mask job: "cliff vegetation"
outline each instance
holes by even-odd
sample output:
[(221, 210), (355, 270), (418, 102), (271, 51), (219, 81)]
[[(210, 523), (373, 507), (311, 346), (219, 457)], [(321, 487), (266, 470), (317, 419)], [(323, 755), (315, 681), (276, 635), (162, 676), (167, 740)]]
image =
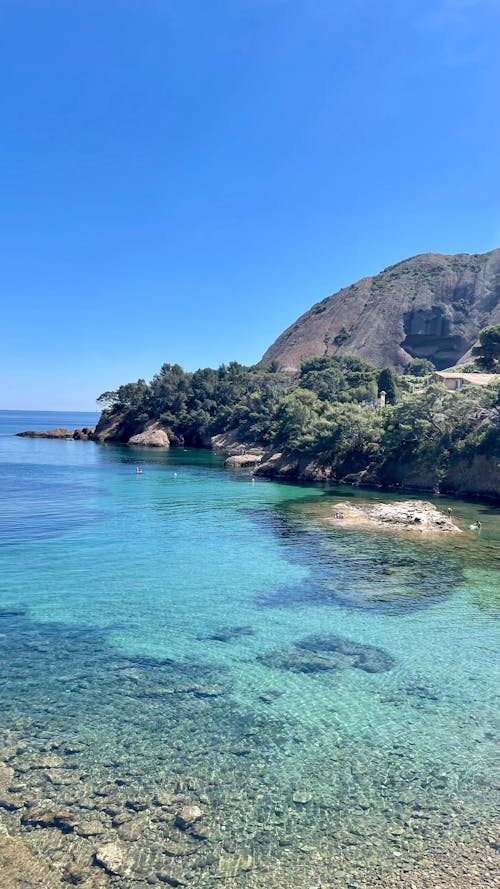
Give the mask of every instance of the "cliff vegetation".
[[(304, 362), (297, 373), (282, 372), (278, 364), (247, 367), (234, 362), (215, 369), (205, 368), (190, 374), (177, 365), (165, 364), (148, 384), (142, 379), (101, 395), (99, 400), (106, 405), (94, 436), (98, 440), (128, 441), (150, 427), (162, 430), (170, 443), (209, 448), (213, 437), (228, 433), (249, 447), (261, 446), (265, 452), (259, 473), (280, 477), (338, 481), (422, 490), (458, 491), (500, 497), (500, 374), (488, 387), (464, 384), (459, 391), (448, 391), (441, 382), (436, 382), (428, 361), (415, 360), (403, 376), (388, 368), (381, 370), (355, 356), (318, 357)], [(381, 404), (381, 390), (385, 392), (385, 405)]]

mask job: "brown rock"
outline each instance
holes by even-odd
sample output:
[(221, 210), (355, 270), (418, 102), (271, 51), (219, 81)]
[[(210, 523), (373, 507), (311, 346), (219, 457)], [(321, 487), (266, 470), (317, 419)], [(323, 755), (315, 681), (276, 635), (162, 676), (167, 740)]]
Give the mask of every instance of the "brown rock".
[(5, 832), (0, 834), (0, 877), (2, 889), (43, 889), (60, 889), (61, 884), (59, 875), (52, 874), (49, 867), (42, 857), (34, 854), (19, 840), (11, 837)]
[(430, 359), (438, 369), (455, 365), (475, 342), (484, 326), (499, 322), (500, 292), (497, 282), (500, 271), (500, 248), (487, 253), (475, 255), (461, 254), (450, 256), (439, 254), (424, 254), (399, 262), (373, 277), (365, 278), (314, 305), (277, 338), (263, 356), (262, 363), (266, 365), (277, 360), (284, 369), (297, 370), (303, 361), (319, 356), (356, 355), (378, 366), (402, 370), (413, 356)]
[(103, 868), (110, 874), (122, 877), (127, 877), (131, 875), (131, 862), (127, 859), (126, 850), (117, 843), (107, 843), (99, 848), (95, 853), (94, 858), (95, 863)]
[(180, 829), (184, 830), (192, 825), (202, 817), (202, 810), (197, 806), (184, 806), (176, 815), (175, 823)]
[(105, 832), (105, 827), (98, 819), (89, 820), (80, 822), (77, 827), (76, 832), (79, 836), (86, 837), (96, 836)]
[(147, 424), (142, 432), (136, 434), (129, 438), (128, 444), (133, 445), (146, 447), (169, 448), (170, 444), (167, 434), (158, 421), (155, 420)]
[(21, 823), (44, 828), (57, 828), (64, 831), (69, 831), (73, 830), (77, 823), (76, 819), (71, 812), (60, 810), (52, 810), (33, 806), (22, 816)]

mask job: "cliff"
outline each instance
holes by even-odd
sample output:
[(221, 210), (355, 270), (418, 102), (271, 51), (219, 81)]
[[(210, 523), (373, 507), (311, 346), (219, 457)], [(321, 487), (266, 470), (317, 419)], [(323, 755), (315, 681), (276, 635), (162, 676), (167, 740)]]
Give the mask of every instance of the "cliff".
[(390, 266), (378, 275), (365, 278), (317, 303), (282, 333), (261, 358), (265, 366), (276, 360), (286, 369), (296, 370), (304, 360), (325, 355), (350, 354), (359, 356), (378, 367), (390, 367), (401, 372), (413, 357), (430, 359), (439, 370), (452, 366), (467, 355), (483, 327), (500, 323), (500, 248), (484, 254), (460, 254), (449, 256), (438, 254), (422, 254)]
[(158, 420), (151, 420), (146, 422), (137, 420), (131, 421), (123, 413), (108, 414), (104, 411), (91, 437), (95, 441), (102, 443), (109, 441), (144, 447), (152, 447), (167, 448), (171, 445), (168, 436)]
[(450, 467), (444, 476), (428, 463), (415, 459), (397, 463), (393, 462), (369, 467), (363, 471), (341, 475), (336, 474), (328, 460), (294, 454), (268, 451), (255, 470), (255, 475), (281, 480), (331, 484), (342, 483), (364, 488), (373, 488), (447, 494), (460, 497), (475, 497), (496, 501), (500, 500), (500, 464), (495, 456), (476, 455), (470, 460), (462, 460)]

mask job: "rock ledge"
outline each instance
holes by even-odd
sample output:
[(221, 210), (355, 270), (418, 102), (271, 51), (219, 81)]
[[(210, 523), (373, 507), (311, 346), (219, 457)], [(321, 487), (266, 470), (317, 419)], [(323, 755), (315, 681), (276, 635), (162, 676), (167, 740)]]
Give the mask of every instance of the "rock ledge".
[(394, 503), (381, 503), (377, 502), (354, 504), (342, 502), (334, 505), (334, 515), (328, 519), (328, 523), (351, 528), (417, 532), (418, 533), (462, 533), (461, 529), (453, 522), (451, 518), (444, 515), (431, 503), (419, 500), (413, 500)]

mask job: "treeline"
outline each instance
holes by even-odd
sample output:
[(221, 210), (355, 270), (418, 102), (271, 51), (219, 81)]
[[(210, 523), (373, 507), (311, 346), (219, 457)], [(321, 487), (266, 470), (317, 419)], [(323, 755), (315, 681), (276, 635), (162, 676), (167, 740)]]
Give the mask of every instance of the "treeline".
[[(284, 373), (278, 365), (246, 367), (235, 362), (214, 369), (208, 368), (189, 373), (178, 365), (165, 364), (149, 383), (139, 380), (102, 394), (99, 401), (108, 405), (103, 414), (105, 420), (119, 414), (131, 428), (158, 419), (174, 444), (209, 446), (211, 436), (234, 429), (242, 441), (317, 459), (330, 465), (339, 477), (373, 466), (382, 466), (391, 462), (421, 461), (444, 473), (452, 461), (479, 453), (500, 456), (500, 384), (482, 388), (465, 385), (459, 392), (449, 392), (439, 383), (431, 383), (429, 363), (416, 360), (409, 365), (410, 372), (401, 377), (388, 368), (381, 371), (354, 356), (320, 357), (305, 362), (297, 374)], [(383, 408), (376, 404), (382, 389), (386, 394), (387, 405)]]

